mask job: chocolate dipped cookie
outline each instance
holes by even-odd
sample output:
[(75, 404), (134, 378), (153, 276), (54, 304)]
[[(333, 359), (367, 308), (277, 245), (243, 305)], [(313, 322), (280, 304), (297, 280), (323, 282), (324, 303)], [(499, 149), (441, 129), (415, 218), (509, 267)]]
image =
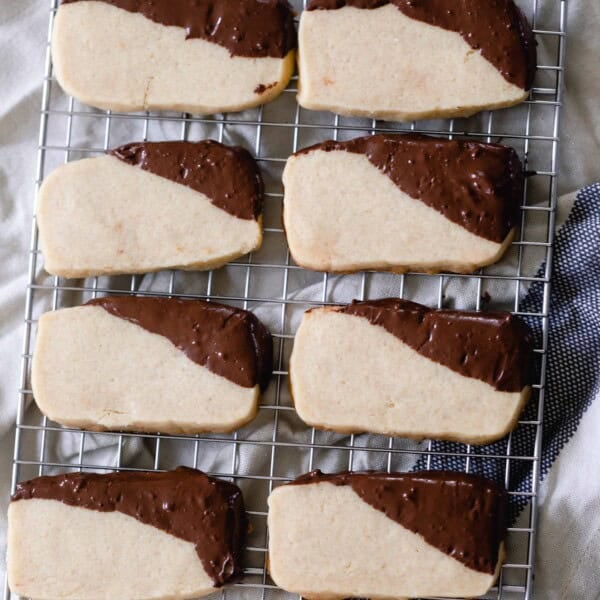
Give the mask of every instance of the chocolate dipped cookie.
[(90, 600), (128, 598), (143, 600), (183, 600), (208, 595), (225, 584), (240, 577), (242, 572), (240, 562), (246, 527), (243, 498), (240, 490), (233, 484), (211, 478), (196, 470), (180, 468), (170, 472), (90, 474), (76, 473), (43, 477), (18, 484), (9, 506), (7, 570), (10, 588), (13, 593), (36, 600)]
[(263, 183), (257, 164), (245, 149), (226, 146), (214, 141), (195, 142), (146, 142), (129, 144), (113, 150), (106, 155), (72, 162), (58, 168), (44, 180), (38, 196), (37, 217), (45, 269), (52, 274), (71, 278), (104, 275), (144, 273), (166, 269), (204, 270), (215, 268), (258, 248), (262, 243), (262, 217)]
[(250, 312), (212, 302), (146, 297), (107, 297), (91, 301), (83, 306), (45, 313), (40, 319), (32, 369), (32, 385), (35, 400), (43, 413), (60, 424), (94, 430), (106, 430), (172, 433), (230, 432), (254, 419), (260, 394), (268, 385), (272, 370), (272, 339), (264, 325)]
[(352, 272), (364, 270), (437, 272), (447, 270), (460, 273), (467, 273), (500, 260), (513, 239), (519, 219), (524, 182), (523, 168), (515, 150), (506, 146), (469, 141), (448, 140), (419, 135), (380, 134), (343, 141), (327, 141), (302, 150), (289, 158), (284, 171), (284, 223), (291, 254), (300, 266), (317, 271)]
[(529, 331), (523, 322), (509, 313), (464, 312), (448, 310), (435, 310), (409, 301), (391, 299), (357, 302), (344, 306), (313, 309), (306, 313), (297, 332), (290, 361), (290, 385), (295, 406), (300, 418), (313, 427), (345, 433), (369, 432), (420, 439), (427, 438), (461, 441), (474, 444), (489, 443), (506, 435), (515, 425), (531, 391), (533, 354)]
[(301, 16), (299, 31), (299, 104), (308, 109), (333, 111), (341, 114), (399, 121), (468, 116), (479, 111), (512, 106), (526, 99), (532, 86), (536, 65), (536, 41), (527, 19), (512, 0), (312, 0)]
[(495, 582), (503, 559), (503, 541), (505, 536), (507, 495), (504, 489), (480, 477), (451, 472), (381, 473), (376, 472), (327, 474), (315, 471), (274, 490), (269, 498), (269, 570), (274, 581), (285, 590), (312, 600), (333, 600), (346, 598), (397, 599), (432, 597), (469, 598), (485, 594)]
[(122, 111), (169, 110), (200, 114), (237, 111), (270, 102), (283, 91), (294, 71), (296, 40), (292, 9), (285, 0), (122, 0), (63, 0), (56, 13), (52, 38), (52, 56), (56, 77), (65, 91), (82, 102), (98, 108)]

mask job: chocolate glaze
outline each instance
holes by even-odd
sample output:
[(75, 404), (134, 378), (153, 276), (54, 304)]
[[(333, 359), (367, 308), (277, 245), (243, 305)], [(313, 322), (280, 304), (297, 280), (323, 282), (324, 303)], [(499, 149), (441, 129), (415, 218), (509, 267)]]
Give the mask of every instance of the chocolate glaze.
[(531, 89), (536, 70), (537, 52), (534, 34), (525, 16), (512, 0), (319, 0), (311, 0), (307, 10), (335, 10), (347, 6), (363, 9), (374, 9), (391, 3), (408, 17), (460, 34), (473, 49), (480, 50), (482, 55), (498, 70), (507, 81), (525, 90)]
[(448, 310), (436, 310), (405, 300), (390, 298), (363, 302), (355, 301), (349, 305), (332, 309), (342, 313), (367, 319), (374, 325), (380, 326), (422, 355), (465, 376), (483, 381), (500, 391), (518, 392), (532, 383), (532, 344), (528, 327), (519, 319), (509, 313), (497, 312), (468, 312)]
[[(200, 38), (227, 48), (232, 56), (283, 58), (297, 46), (293, 11), (287, 0), (99, 0), (121, 9), (134, 13), (138, 13), (155, 22), (167, 26), (176, 26), (186, 30), (187, 39)], [(62, 0), (63, 5), (84, 0)]]
[(239, 218), (249, 220), (256, 220), (262, 211), (263, 183), (257, 164), (252, 157), (245, 149), (238, 147), (228, 147), (213, 140), (198, 142), (151, 142), (131, 143), (110, 151), (109, 154), (126, 163), (190, 188), (207, 196), (214, 205)]
[(296, 154), (308, 153), (317, 150), (328, 152), (343, 151), (365, 155), (371, 163), (386, 175), (406, 194), (421, 201), (472, 233), (494, 242), (502, 243), (518, 222), (524, 183), (524, 177), (522, 165), (514, 149), (506, 146), (468, 141), (452, 141), (415, 134), (395, 135), (391, 133), (357, 138), (345, 142), (327, 141), (302, 150)]
[(407, 529), (422, 536), (431, 545), (476, 571), (494, 574), (499, 557), (500, 545), (506, 534), (506, 524), (507, 496), (506, 491), (494, 483), (478, 476), (455, 472), (429, 471), (416, 473), (346, 472), (328, 475), (317, 470), (302, 476), (290, 485), (303, 485), (327, 482), (339, 486), (351, 486), (353, 491), (364, 501)]
[(259, 84), (254, 90), (255, 93), (260, 95), (271, 89), (276, 86), (277, 86), (278, 82), (272, 82), (274, 83), (266, 84)]
[(240, 563), (246, 530), (246, 520), (242, 494), (239, 488), (231, 483), (211, 478), (197, 470), (181, 467), (174, 471), (166, 472), (124, 472), (101, 475), (88, 473), (74, 473), (42, 477), (18, 484), (12, 502), (33, 499), (56, 500), (68, 505), (103, 512), (120, 512), (193, 544), (207, 574), (213, 579), (216, 588), (242, 575)]
[(86, 304), (101, 307), (111, 314), (131, 322), (153, 333), (166, 337), (191, 360), (241, 386), (251, 388), (258, 384), (264, 390), (268, 385), (272, 371), (272, 360), (273, 352), (271, 335), (257, 317), (251, 312), (211, 302), (165, 298), (123, 296), (94, 299)]

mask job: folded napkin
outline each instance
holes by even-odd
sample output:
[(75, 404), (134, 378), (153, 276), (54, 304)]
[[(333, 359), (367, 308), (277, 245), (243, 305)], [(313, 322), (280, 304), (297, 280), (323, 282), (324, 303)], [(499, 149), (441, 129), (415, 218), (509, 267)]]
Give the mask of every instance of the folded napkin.
[[(569, 219), (558, 235), (555, 250), (550, 311), (550, 325), (547, 384), (540, 471), (543, 479), (539, 500), (540, 509), (536, 569), (536, 598), (552, 600), (597, 600), (600, 596), (600, 312), (600, 183), (582, 189), (578, 195)], [(541, 291), (534, 285), (526, 301), (531, 306), (541, 307)], [(526, 485), (532, 474), (530, 467), (519, 474), (521, 485)]]

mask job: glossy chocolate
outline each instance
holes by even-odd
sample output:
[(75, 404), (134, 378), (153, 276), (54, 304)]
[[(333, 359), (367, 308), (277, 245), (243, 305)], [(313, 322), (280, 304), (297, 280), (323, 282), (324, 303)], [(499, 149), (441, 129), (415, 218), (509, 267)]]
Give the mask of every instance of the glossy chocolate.
[(268, 385), (272, 372), (272, 360), (273, 352), (271, 335), (257, 317), (251, 312), (211, 302), (165, 298), (124, 296), (98, 298), (86, 304), (101, 307), (111, 314), (131, 322), (153, 333), (163, 336), (168, 339), (191, 360), (217, 374), (241, 386), (251, 388), (258, 384), (264, 391)]
[(474, 570), (491, 574), (495, 572), (499, 557), (500, 547), (506, 535), (507, 494), (505, 490), (492, 482), (478, 476), (455, 472), (431, 471), (412, 473), (347, 472), (329, 475), (314, 471), (295, 480), (291, 485), (331, 483), (337, 486), (350, 486), (361, 499), (407, 529), (422, 536), (428, 543)]
[(531, 89), (536, 69), (537, 54), (535, 36), (525, 16), (512, 0), (311, 0), (307, 10), (335, 10), (347, 6), (363, 9), (374, 9), (391, 3), (408, 17), (460, 34), (463, 38), (474, 50), (478, 50), (502, 75), (507, 81), (525, 90)]
[[(502, 243), (518, 222), (524, 183), (524, 175), (521, 163), (514, 149), (506, 146), (468, 141), (452, 141), (413, 134), (398, 135), (382, 134), (358, 138), (343, 142), (329, 141), (306, 148), (296, 154), (303, 154), (318, 150), (326, 152), (343, 151), (365, 155), (372, 164), (393, 181), (395, 185), (412, 198), (419, 200), (442, 214), (448, 219), (476, 235), (497, 243)], [(365, 202), (368, 202), (368, 190), (365, 190)]]
[(257, 164), (249, 153), (243, 148), (226, 146), (211, 140), (199, 142), (149, 142), (133, 143), (111, 150), (111, 155), (126, 163), (190, 188), (207, 196), (214, 205), (239, 218), (247, 220), (256, 220), (262, 211), (263, 183)]
[(532, 345), (528, 327), (519, 319), (509, 313), (495, 312), (468, 312), (448, 310), (436, 310), (405, 300), (389, 298), (378, 300), (360, 302), (356, 301), (349, 305), (333, 309), (341, 313), (365, 318), (374, 325), (380, 326), (422, 355), (467, 377), (478, 379), (487, 383), (499, 391), (510, 392), (520, 392), (532, 382)]
[(206, 572), (214, 580), (215, 588), (241, 576), (242, 571), (240, 563), (246, 528), (246, 520), (242, 494), (238, 487), (230, 483), (211, 478), (199, 471), (181, 467), (174, 471), (166, 472), (125, 472), (102, 475), (87, 473), (74, 473), (42, 477), (18, 484), (12, 502), (33, 499), (56, 500), (68, 505), (103, 512), (120, 512), (183, 540), (193, 543)]
[[(264, 57), (283, 58), (292, 50), (296, 48), (297, 42), (292, 9), (286, 0), (99, 0), (132, 13), (139, 13), (154, 22), (167, 26), (175, 26), (185, 29), (187, 39), (197, 38), (209, 41), (224, 47), (234, 56), (258, 58)], [(67, 4), (89, 0), (62, 0), (62, 4)]]

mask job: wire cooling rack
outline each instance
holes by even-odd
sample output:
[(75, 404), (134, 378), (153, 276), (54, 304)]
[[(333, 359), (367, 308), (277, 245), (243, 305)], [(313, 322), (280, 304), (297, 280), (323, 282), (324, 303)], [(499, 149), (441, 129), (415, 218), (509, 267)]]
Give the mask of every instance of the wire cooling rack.
[[(69, 280), (45, 274), (34, 216), (33, 222), (12, 484), (35, 476), (77, 470), (101, 471), (173, 468), (181, 464), (200, 468), (214, 475), (231, 478), (243, 489), (252, 527), (243, 582), (219, 592), (223, 598), (283, 598), (285, 594), (274, 585), (266, 569), (267, 550), (266, 499), (272, 488), (312, 468), (408, 470), (414, 465), (435, 466), (447, 458), (466, 471), (485, 472), (489, 464), (499, 468), (514, 504), (524, 510), (509, 531), (508, 554), (498, 584), (486, 598), (532, 599), (538, 483), (547, 350), (550, 279), (555, 222), (558, 133), (564, 64), (567, 0), (523, 0), (522, 6), (533, 24), (539, 46), (539, 63), (535, 86), (528, 101), (517, 108), (477, 115), (473, 118), (400, 124), (348, 118), (300, 109), (295, 101), (296, 79), (275, 103), (250, 111), (199, 118), (184, 114), (158, 113), (123, 114), (93, 110), (66, 96), (54, 80), (49, 45), (43, 91), (36, 186), (61, 163), (103, 153), (107, 149), (133, 140), (210, 139), (246, 146), (259, 159), (266, 181), (265, 240), (262, 250), (212, 273), (166, 272), (157, 275)], [(364, 435), (342, 436), (306, 428), (294, 413), (287, 388), (288, 359), (300, 313), (311, 306), (375, 297), (386, 294), (399, 296), (442, 307), (508, 309), (528, 320), (540, 333), (536, 350), (539, 374), (532, 399), (514, 434), (488, 448), (457, 444), (412, 443), (401, 439)], [(523, 205), (520, 235), (503, 261), (472, 276), (368, 273), (336, 277), (303, 271), (291, 259), (281, 225), (281, 172), (289, 154), (307, 145), (328, 139), (344, 139), (381, 131), (413, 131), (453, 138), (467, 137), (510, 144), (519, 152), (529, 173)], [(33, 403), (29, 377), (37, 321), (41, 312), (79, 304), (95, 296), (132, 293), (218, 300), (255, 311), (268, 323), (275, 340), (275, 374), (255, 422), (232, 435), (173, 436), (107, 433), (99, 434), (60, 427), (42, 416)], [(542, 304), (533, 311), (521, 302), (531, 285), (541, 286)], [(50, 1), (49, 37), (58, 1)], [(512, 474), (526, 470), (531, 474), (517, 485)], [(521, 431), (528, 443), (516, 442)], [(5, 599), (14, 598), (5, 585)]]

